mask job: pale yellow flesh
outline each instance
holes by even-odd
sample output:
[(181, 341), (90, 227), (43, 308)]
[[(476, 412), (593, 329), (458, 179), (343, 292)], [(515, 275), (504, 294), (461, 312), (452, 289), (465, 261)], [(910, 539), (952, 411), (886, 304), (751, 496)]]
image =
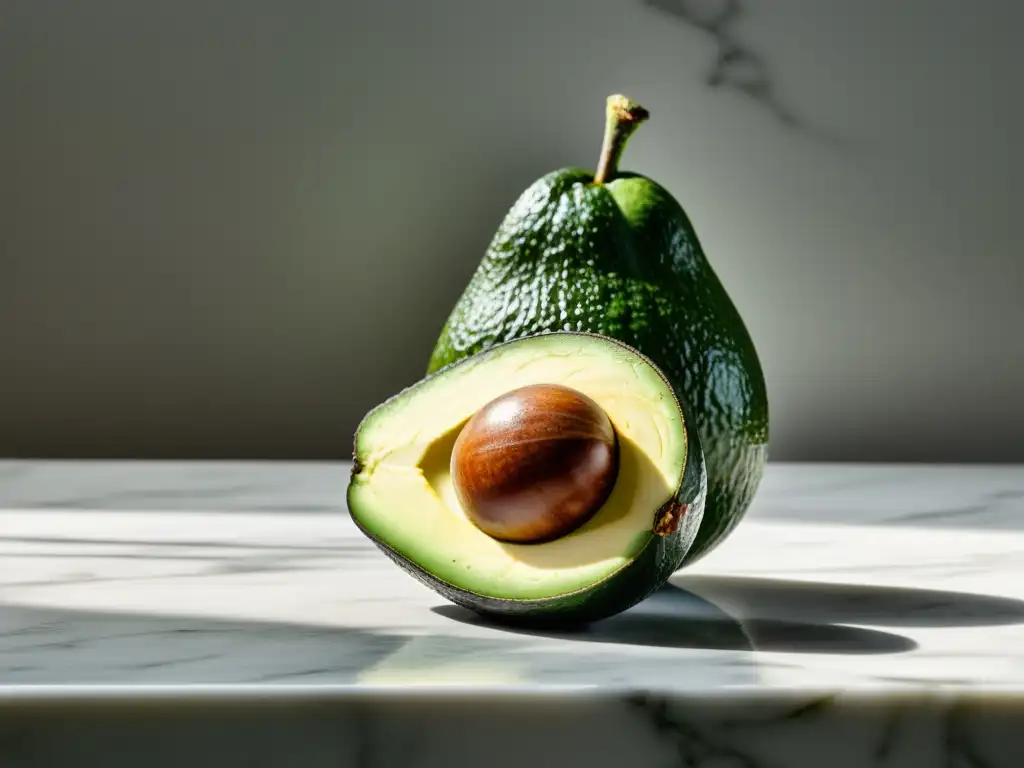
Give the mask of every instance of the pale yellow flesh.
[[(534, 599), (569, 593), (598, 582), (630, 562), (649, 543), (656, 511), (670, 498), (681, 477), (687, 450), (682, 415), (669, 387), (647, 362), (619, 345), (602, 338), (549, 335), (501, 346), (419, 384), (373, 412), (361, 427), (356, 448), (363, 468), (355, 478), (348, 498), (353, 516), (372, 534), (432, 575), (463, 590), (494, 597)], [(620, 467), (615, 487), (606, 503), (585, 525), (565, 537), (542, 544), (509, 544), (492, 539), (467, 520), (453, 491), (449, 468), (451, 450), (459, 429), (474, 412), (493, 399), (516, 388), (537, 383), (555, 383), (571, 387), (593, 398), (610, 417), (619, 439)]]

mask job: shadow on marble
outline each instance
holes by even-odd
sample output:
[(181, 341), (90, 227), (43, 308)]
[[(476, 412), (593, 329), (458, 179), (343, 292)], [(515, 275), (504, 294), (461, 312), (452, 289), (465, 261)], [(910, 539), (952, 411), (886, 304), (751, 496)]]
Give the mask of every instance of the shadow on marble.
[[(730, 631), (738, 634), (726, 644), (739, 649), (733, 654), (688, 654), (673, 661), (670, 678), (666, 674), (663, 658), (632, 655), (628, 646), (539, 642), (539, 638), (500, 632), (465, 632), (397, 633), (369, 627), (355, 628), (141, 613), (117, 613), (0, 604), (0, 695), (5, 686), (64, 685), (188, 686), (213, 684), (392, 686), (472, 685), (495, 689), (511, 685), (602, 685), (642, 687), (662, 685), (669, 679), (681, 689), (708, 689), (757, 684), (757, 668), (751, 656), (752, 648), (735, 623)], [(453, 623), (450, 630), (467, 628)]]
[(0, 684), (147, 684), (321, 682), (354, 683), (361, 673), (390, 656), (408, 642), (408, 637), (361, 629), (269, 622), (133, 613), (120, 613), (18, 606), (0, 603)]
[(861, 624), (898, 627), (968, 627), (1024, 624), (1024, 600), (973, 593), (855, 584), (848, 584), (723, 575), (681, 575), (672, 578), (669, 585), (688, 594), (694, 592), (747, 620), (766, 617), (818, 624)]
[(769, 651), (790, 653), (841, 654), (886, 654), (913, 651), (917, 646), (914, 641), (904, 636), (876, 630), (835, 625), (827, 622), (794, 621), (771, 618), (749, 618), (733, 616), (720, 605), (692, 592), (668, 585), (626, 612), (577, 630), (560, 631), (500, 625), (464, 608), (450, 604), (431, 607), (434, 613), (459, 622), (491, 627), (515, 634), (587, 642), (670, 648), (734, 651)]

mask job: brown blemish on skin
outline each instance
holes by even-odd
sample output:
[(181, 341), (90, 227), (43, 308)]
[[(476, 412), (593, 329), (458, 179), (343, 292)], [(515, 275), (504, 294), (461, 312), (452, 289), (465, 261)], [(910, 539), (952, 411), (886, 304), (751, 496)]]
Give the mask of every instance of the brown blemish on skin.
[(668, 536), (677, 530), (680, 521), (685, 514), (688, 508), (688, 504), (683, 504), (673, 499), (666, 503), (658, 512), (656, 516), (653, 529), (654, 533), (660, 536)]

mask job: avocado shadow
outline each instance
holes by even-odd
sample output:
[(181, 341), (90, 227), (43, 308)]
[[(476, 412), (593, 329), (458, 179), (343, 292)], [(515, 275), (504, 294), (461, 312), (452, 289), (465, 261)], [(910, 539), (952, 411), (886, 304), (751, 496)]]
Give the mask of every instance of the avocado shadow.
[(918, 647), (910, 638), (882, 631), (817, 622), (784, 620), (772, 618), (739, 619), (718, 605), (693, 592), (673, 586), (665, 586), (638, 605), (616, 616), (577, 629), (555, 631), (502, 624), (467, 609), (448, 604), (431, 607), (433, 613), (461, 623), (492, 627), (497, 631), (572, 641), (686, 649), (855, 655), (860, 654), (886, 654), (908, 652)]
[(1024, 600), (975, 593), (857, 584), (831, 583), (738, 576), (675, 574), (667, 587), (689, 594), (696, 593), (747, 621), (764, 617), (819, 624), (861, 624), (890, 627), (973, 627), (1007, 625), (1024, 623)]

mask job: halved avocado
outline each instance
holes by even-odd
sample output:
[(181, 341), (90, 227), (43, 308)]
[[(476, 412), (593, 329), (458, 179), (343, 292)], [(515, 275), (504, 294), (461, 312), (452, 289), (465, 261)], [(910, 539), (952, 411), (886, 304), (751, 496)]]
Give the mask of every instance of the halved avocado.
[[(695, 538), (703, 513), (707, 481), (702, 449), (673, 390), (658, 368), (639, 352), (606, 336), (556, 331), (503, 343), (439, 370), (376, 407), (363, 420), (356, 433), (353, 470), (347, 495), (350, 512), (358, 527), (397, 564), (450, 601), (491, 617), (523, 623), (580, 623), (606, 618), (635, 604), (662, 585), (679, 566)], [(468, 520), (455, 494), (450, 469), (453, 447), (462, 427), (478, 409), (505, 393), (532, 384), (556, 384), (571, 388), (593, 399), (610, 418), (618, 441), (618, 472), (609, 497), (586, 523), (561, 538), (541, 543), (508, 543), (492, 538)]]

